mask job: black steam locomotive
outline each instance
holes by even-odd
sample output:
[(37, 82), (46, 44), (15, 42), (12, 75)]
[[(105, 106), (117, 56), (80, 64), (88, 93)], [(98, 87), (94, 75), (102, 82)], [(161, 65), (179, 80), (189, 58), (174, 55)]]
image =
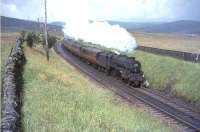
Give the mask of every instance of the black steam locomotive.
[(97, 48), (80, 44), (80, 43), (71, 39), (65, 39), (64, 42), (64, 47), (68, 50), (75, 55), (88, 62), (88, 63), (93, 65), (99, 69), (104, 71), (109, 75), (111, 74), (121, 78), (123, 80), (129, 84), (138, 87), (143, 86), (147, 86), (148, 84), (149, 83), (145, 80), (144, 75), (141, 69), (141, 63), (138, 61), (133, 57), (129, 57), (124, 55), (120, 55), (113, 52), (107, 51)]

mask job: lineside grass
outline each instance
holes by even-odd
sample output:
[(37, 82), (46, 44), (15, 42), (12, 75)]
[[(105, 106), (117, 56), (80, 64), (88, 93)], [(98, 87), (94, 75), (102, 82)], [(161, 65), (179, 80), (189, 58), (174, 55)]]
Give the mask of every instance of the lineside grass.
[(23, 117), (24, 131), (36, 131), (34, 132), (43, 131), (61, 132), (68, 131), (72, 132), (83, 131), (101, 132), (112, 131), (120, 131), (118, 132), (127, 131), (153, 131), (151, 132), (160, 131), (175, 131), (161, 123), (161, 121), (152, 117), (141, 108), (135, 107), (131, 107), (126, 104), (122, 104), (122, 102), (109, 91), (103, 89), (96, 85), (87, 78), (79, 73), (72, 67), (54, 53), (51, 53), (50, 60), (51, 61), (47, 62), (45, 56), (35, 51), (25, 47), (25, 53), (27, 60), (24, 73), (24, 89)]
[(136, 51), (133, 55), (134, 56), (142, 63), (142, 67), (148, 80), (149, 80), (151, 87), (156, 89), (163, 90), (169, 90), (171, 94), (176, 95), (174, 96), (182, 97), (188, 101), (195, 102), (200, 105), (200, 64), (197, 64), (180, 60), (174, 58), (163, 56), (155, 55), (153, 54), (140, 51)]

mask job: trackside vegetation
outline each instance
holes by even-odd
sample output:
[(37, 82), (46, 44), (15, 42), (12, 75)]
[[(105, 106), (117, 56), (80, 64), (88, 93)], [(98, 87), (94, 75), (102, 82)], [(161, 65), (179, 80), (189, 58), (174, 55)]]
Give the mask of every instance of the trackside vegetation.
[(144, 52), (140, 51), (136, 51), (135, 53), (131, 54), (131, 55), (136, 57), (142, 64), (142, 67), (145, 73), (147, 80), (149, 80), (151, 87), (159, 90), (167, 92), (168, 94), (172, 94), (176, 96), (181, 97), (186, 100), (190, 102), (195, 103), (200, 106), (200, 64), (189, 62), (188, 62), (165, 56), (154, 55), (154, 54)]
[(101, 88), (86, 77), (79, 73), (70, 65), (53, 52), (50, 55), (51, 60), (47, 63), (45, 56), (32, 49), (26, 47), (24, 48), (27, 61), (24, 73), (24, 85), (23, 110), (22, 108), (24, 131), (57, 131), (61, 132), (68, 131), (72, 132), (83, 131), (90, 131), (94, 132), (103, 131), (120, 131), (118, 132), (127, 131), (155, 131), (159, 132), (166, 131), (175, 131), (163, 124), (162, 124), (160, 120), (156, 119), (151, 116), (141, 108), (130, 106), (121, 102), (119, 98), (113, 95), (111, 92)]
[[(22, 42), (26, 42), (27, 46), (31, 48), (34, 46), (34, 47), (39, 46), (45, 46), (46, 42), (45, 44), (45, 38), (43, 33), (37, 32), (32, 32), (22, 31), (20, 35), (20, 38)], [(48, 48), (52, 48), (57, 41), (58, 39), (56, 35), (51, 33), (52, 34), (48, 33), (47, 35), (48, 35), (47, 39), (48, 43)]]

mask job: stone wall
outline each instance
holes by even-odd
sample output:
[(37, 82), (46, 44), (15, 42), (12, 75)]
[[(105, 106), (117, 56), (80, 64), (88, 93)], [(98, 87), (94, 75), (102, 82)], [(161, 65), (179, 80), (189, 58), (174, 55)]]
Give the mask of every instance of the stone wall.
[(199, 54), (195, 53), (184, 52), (178, 51), (168, 50), (155, 48), (142, 46), (140, 46), (136, 49), (139, 50), (155, 54), (162, 55), (170, 56), (176, 58), (181, 59), (187, 61), (195, 62), (196, 63), (200, 63), (200, 52)]
[(21, 45), (21, 41), (19, 40), (17, 40), (16, 45), (11, 51), (9, 56), (6, 62), (5, 69), (2, 86), (2, 100), (1, 105), (2, 103), (1, 110), (1, 131), (6, 132), (15, 132), (22, 131), (21, 122), (21, 107), (22, 103), (21, 99), (22, 95), (23, 77), (22, 76), (23, 70), (23, 66), (25, 63), (25, 58)]

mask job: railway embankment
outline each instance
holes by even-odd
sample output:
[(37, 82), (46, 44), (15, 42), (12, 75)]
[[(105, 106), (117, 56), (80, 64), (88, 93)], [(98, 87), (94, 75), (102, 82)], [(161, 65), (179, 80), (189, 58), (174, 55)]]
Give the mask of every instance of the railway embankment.
[(167, 56), (163, 56), (136, 50), (133, 54), (131, 53), (130, 55), (135, 57), (141, 62), (142, 66), (142, 68), (147, 79), (150, 83), (150, 87), (157, 90), (162, 91), (165, 95), (169, 95), (171, 97), (176, 98), (179, 100), (183, 100), (190, 103), (194, 106), (199, 107), (200, 105), (200, 80), (199, 82), (200, 74), (200, 67), (199, 63), (194, 63), (182, 60)]
[(22, 44), (20, 40), (17, 40), (16, 43), (15, 47), (11, 50), (10, 54), (7, 59), (6, 63), (5, 68), (3, 79), (2, 88), (2, 100), (1, 105), (2, 103), (1, 110), (2, 114), (1, 119), (1, 131), (8, 131), (12, 132), (17, 131), (21, 131), (21, 108), (22, 104), (21, 100), (23, 83), (23, 79), (22, 75), (23, 71), (23, 67), (25, 63), (25, 58), (22, 47)]

